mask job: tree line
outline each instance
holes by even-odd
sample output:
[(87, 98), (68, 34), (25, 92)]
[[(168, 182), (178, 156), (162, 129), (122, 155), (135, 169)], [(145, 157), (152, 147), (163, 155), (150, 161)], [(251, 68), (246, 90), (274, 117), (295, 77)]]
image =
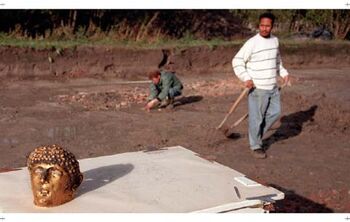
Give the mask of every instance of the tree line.
[[(149, 41), (163, 39), (177, 39), (190, 36), (191, 38), (208, 40), (216, 38), (227, 40), (237, 39), (250, 34), (257, 28), (259, 14), (265, 10), (1, 10), (0, 17), (0, 33), (18, 38), (43, 38), (60, 40), (80, 38), (101, 38), (106, 36), (120, 40), (133, 40), (138, 41), (147, 40)], [(268, 10), (276, 15), (277, 19), (275, 25), (276, 31), (284, 34), (303, 33), (308, 33), (320, 27), (329, 31), (335, 39), (350, 40), (350, 10), (298, 10)]]

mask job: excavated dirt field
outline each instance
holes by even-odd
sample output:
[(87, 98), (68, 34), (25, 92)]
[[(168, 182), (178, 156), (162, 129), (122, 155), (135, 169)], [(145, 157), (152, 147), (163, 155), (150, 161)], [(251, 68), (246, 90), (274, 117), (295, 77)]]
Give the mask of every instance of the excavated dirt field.
[[(37, 146), (45, 144), (59, 144), (70, 150), (79, 158), (84, 158), (142, 150), (154, 150), (168, 146), (181, 145), (196, 152), (210, 161), (215, 161), (239, 171), (259, 182), (279, 189), (286, 193), (286, 198), (271, 208), (271, 212), (350, 212), (350, 142), (350, 60), (349, 55), (350, 47), (340, 47), (320, 44), (318, 48), (282, 48), (282, 56), (285, 66), (292, 76), (292, 86), (282, 90), (283, 113), (280, 120), (268, 133), (265, 140), (268, 158), (263, 160), (254, 159), (249, 152), (246, 119), (237, 127), (228, 131), (228, 137), (214, 128), (219, 124), (242, 89), (239, 82), (233, 74), (230, 63), (238, 47), (209, 49), (205, 47), (187, 49), (139, 50), (94, 47), (73, 49), (64, 51), (23, 49), (7, 47), (0, 47), (0, 172), (25, 166), (26, 155)], [(144, 72), (160, 64), (169, 69), (175, 70), (185, 86), (184, 94), (177, 101), (174, 109), (154, 110), (148, 113), (142, 109), (147, 98), (148, 84), (124, 83), (133, 80), (146, 80)], [(227, 122), (228, 126), (247, 112), (247, 102), (245, 98)]]

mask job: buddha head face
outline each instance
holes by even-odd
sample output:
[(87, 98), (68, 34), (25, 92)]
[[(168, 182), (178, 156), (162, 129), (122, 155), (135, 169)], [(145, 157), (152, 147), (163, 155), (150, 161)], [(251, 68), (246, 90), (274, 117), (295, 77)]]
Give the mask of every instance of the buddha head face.
[(73, 199), (75, 191), (82, 182), (83, 176), (80, 171), (78, 162), (72, 153), (56, 145), (52, 145), (48, 146), (41, 146), (34, 149), (30, 154), (27, 161), (27, 166), (29, 170), (31, 179), (31, 184), (34, 197), (34, 204), (41, 207), (50, 207), (60, 205)]

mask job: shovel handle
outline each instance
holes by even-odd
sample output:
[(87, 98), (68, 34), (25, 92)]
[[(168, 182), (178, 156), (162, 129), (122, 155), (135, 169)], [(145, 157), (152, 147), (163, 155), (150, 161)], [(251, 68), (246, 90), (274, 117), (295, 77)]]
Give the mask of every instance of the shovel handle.
[(240, 102), (243, 98), (249, 91), (248, 87), (247, 89), (246, 87), (241, 93), (237, 100), (234, 103), (227, 114), (226, 115), (223, 120), (220, 124), (216, 129), (220, 129), (224, 124), (228, 118), (237, 107)]

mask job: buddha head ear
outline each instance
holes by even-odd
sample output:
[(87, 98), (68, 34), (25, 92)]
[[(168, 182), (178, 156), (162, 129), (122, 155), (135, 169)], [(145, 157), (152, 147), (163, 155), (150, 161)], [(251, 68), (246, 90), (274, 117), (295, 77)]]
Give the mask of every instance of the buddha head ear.
[(83, 174), (80, 173), (76, 178), (76, 180), (71, 189), (73, 190), (71, 191), (75, 191), (81, 184), (83, 180)]
[(80, 174), (79, 176), (79, 180), (77, 184), (79, 184), (76, 186), (78, 186), (82, 183), (83, 179), (83, 174)]

